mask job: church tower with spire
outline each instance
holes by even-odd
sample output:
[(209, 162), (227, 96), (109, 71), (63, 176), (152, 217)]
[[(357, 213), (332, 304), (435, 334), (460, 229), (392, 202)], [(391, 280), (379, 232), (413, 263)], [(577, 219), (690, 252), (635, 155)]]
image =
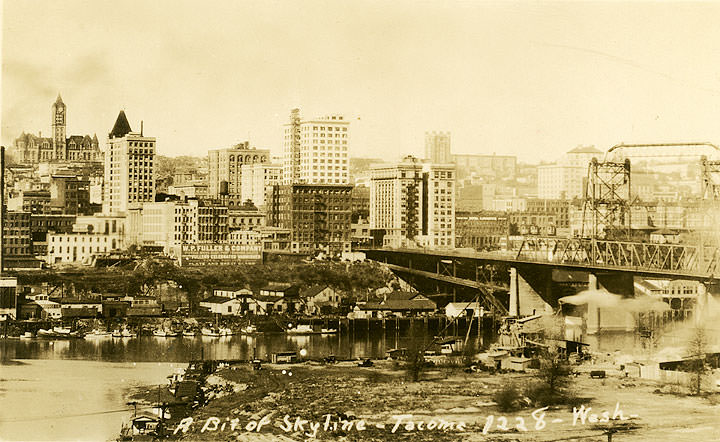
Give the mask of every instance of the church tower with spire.
[(58, 160), (64, 160), (66, 157), (66, 106), (63, 102), (59, 93), (56, 101), (52, 106), (52, 137), (54, 158)]

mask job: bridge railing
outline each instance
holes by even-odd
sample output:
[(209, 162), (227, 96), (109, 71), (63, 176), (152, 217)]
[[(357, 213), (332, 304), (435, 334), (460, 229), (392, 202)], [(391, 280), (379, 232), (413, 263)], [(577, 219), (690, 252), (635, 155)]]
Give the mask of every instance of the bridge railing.
[(648, 243), (572, 238), (529, 237), (522, 240), (515, 257), (517, 260), (599, 266), (665, 271), (676, 273), (702, 275), (717, 275), (719, 253), (717, 247), (702, 247), (692, 245)]

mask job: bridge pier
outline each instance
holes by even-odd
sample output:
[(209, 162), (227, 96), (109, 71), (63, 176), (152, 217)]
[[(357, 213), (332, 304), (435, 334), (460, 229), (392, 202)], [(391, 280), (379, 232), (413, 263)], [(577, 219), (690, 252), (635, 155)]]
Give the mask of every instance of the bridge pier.
[[(597, 301), (587, 302), (586, 330), (588, 334), (595, 334), (602, 331), (633, 331), (636, 327), (636, 320), (632, 313), (628, 311), (622, 306), (600, 306)], [(606, 273), (589, 273), (588, 278), (588, 290), (594, 291), (602, 289), (612, 294), (622, 296), (623, 298), (632, 297), (634, 294), (634, 287), (633, 278), (630, 274)]]
[[(540, 270), (529, 270), (516, 267), (510, 267), (510, 293), (509, 312), (510, 316), (524, 316), (536, 314), (552, 313), (553, 307), (544, 299), (550, 299), (552, 291), (552, 281), (551, 272)], [(528, 279), (532, 279), (536, 286), (540, 283), (544, 297), (534, 289)]]
[(706, 285), (703, 283), (699, 283), (698, 288), (697, 299), (695, 304), (694, 321), (695, 326), (697, 327), (702, 325), (707, 316), (707, 312), (708, 296)]

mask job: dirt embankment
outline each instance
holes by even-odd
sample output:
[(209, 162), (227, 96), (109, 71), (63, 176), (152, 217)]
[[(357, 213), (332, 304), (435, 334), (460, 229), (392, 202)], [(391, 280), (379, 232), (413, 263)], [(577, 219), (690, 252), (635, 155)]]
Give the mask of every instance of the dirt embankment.
[[(244, 387), (197, 410), (175, 437), (185, 440), (277, 440), (420, 441), (493, 440), (500, 441), (607, 440), (606, 429), (634, 427), (634, 431), (619, 431), (612, 440), (627, 441), (660, 440), (666, 441), (715, 440), (720, 429), (720, 407), (703, 398), (658, 393), (655, 383), (631, 381), (618, 377), (591, 379), (585, 374), (576, 378), (574, 388), (589, 401), (577, 410), (560, 407), (540, 410), (529, 408), (509, 413), (500, 412), (492, 399), (493, 392), (509, 378), (519, 383), (530, 381), (531, 375), (492, 375), (485, 373), (464, 374), (461, 370), (442, 369), (426, 372), (421, 382), (406, 382), (404, 372), (394, 369), (390, 363), (381, 362), (372, 368), (362, 368), (348, 364), (325, 366), (306, 364), (290, 366), (265, 366), (258, 372), (244, 366), (220, 371), (217, 375)], [(616, 419), (604, 423), (603, 411)]]

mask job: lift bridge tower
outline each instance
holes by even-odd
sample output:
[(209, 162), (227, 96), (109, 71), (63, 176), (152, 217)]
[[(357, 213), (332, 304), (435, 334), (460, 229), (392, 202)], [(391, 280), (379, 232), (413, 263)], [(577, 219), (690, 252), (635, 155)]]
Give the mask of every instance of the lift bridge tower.
[(583, 209), (582, 237), (601, 238), (612, 240), (629, 240), (631, 235), (631, 175), (630, 160), (626, 158), (623, 162), (605, 161), (600, 162), (594, 157), (589, 164), (585, 189)]
[[(594, 160), (589, 164), (583, 209), (582, 236), (596, 239), (627, 240), (631, 239), (631, 210), (633, 203), (631, 191), (631, 174), (629, 157), (657, 160), (664, 158), (688, 160), (690, 156), (696, 161), (700, 157), (701, 178), (701, 196), (698, 208), (703, 221), (699, 234), (701, 241), (711, 240), (720, 244), (720, 228), (714, 227), (720, 217), (720, 161), (712, 160), (700, 155), (699, 151), (707, 152), (716, 157), (720, 152), (720, 148), (710, 142), (690, 142), (686, 143), (622, 144), (614, 146), (608, 150), (603, 161)], [(689, 227), (694, 223), (687, 221)], [(703, 247), (699, 248), (702, 256)]]

